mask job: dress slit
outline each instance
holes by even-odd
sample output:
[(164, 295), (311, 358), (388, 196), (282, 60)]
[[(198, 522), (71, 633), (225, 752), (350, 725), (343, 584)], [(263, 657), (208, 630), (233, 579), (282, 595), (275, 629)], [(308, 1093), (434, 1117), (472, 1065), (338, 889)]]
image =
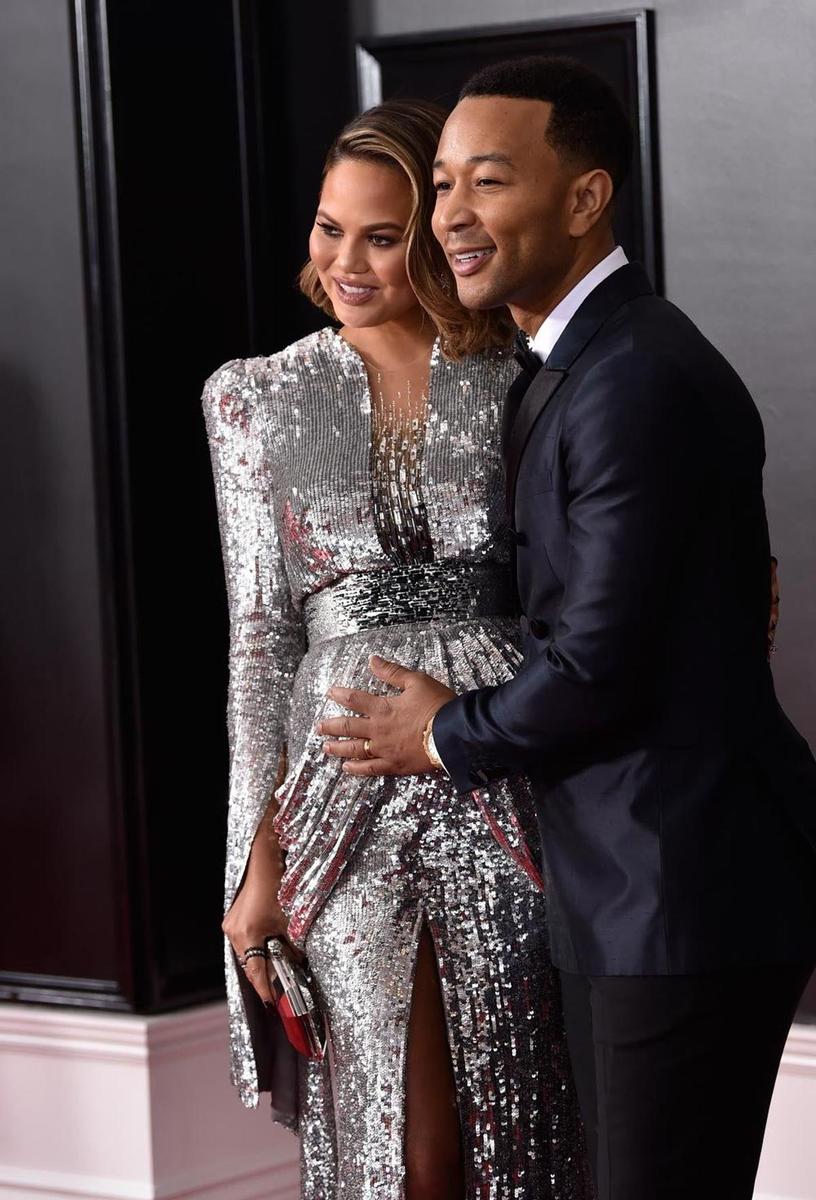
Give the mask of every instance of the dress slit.
[[(447, 1200), (462, 1200), (465, 1185), (463, 1132), (458, 1096), (457, 1073), (453, 1050), (455, 1043), (451, 1036), (451, 1019), (442, 982), (438, 949), (431, 924), (424, 909), (420, 909), (416, 927), (409, 1005), (405, 1023), (406, 1033), (404, 1059), (405, 1120), (403, 1134), (403, 1151), (406, 1199), (413, 1200), (410, 1184), (416, 1179), (422, 1195), (428, 1195), (428, 1158), (431, 1164), (430, 1173), (440, 1195), (444, 1194)], [(414, 1041), (420, 1028), (426, 1029), (429, 1014), (438, 1023), (431, 1048), (424, 1044), (416, 1053)], [(422, 1081), (418, 1090), (412, 1086), (412, 1073), (425, 1067), (429, 1050), (437, 1060), (437, 1069)], [(427, 1153), (440, 1129), (444, 1131), (444, 1144)], [(436, 995), (416, 995), (420, 975), (423, 986)], [(420, 969), (424, 946), (427, 950), (427, 970)], [(446, 1111), (446, 1096), (450, 1103), (450, 1111)], [(412, 1174), (412, 1159), (417, 1170)]]

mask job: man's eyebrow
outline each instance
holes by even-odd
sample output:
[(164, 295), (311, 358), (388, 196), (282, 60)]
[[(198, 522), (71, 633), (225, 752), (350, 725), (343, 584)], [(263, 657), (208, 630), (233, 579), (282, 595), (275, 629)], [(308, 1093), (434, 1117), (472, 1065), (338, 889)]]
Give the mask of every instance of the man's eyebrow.
[[(468, 164), (476, 164), (490, 162), (513, 167), (513, 163), (510, 157), (500, 152), (496, 151), (478, 155), (472, 155), (466, 160)], [(433, 169), (442, 169), (445, 165), (445, 160), (441, 159), (437, 159), (433, 165)]]
[[(404, 231), (404, 226), (398, 222), (387, 221), (378, 222), (364, 227), (364, 232), (371, 232), (376, 230), (389, 229)], [(323, 218), (329, 223), (339, 228), (340, 224), (324, 209), (318, 209), (317, 216)]]
[(492, 162), (509, 166), (513, 166), (512, 160), (506, 155), (499, 152), (491, 152), (484, 154), (471, 156), (467, 161), (474, 164), (485, 162)]

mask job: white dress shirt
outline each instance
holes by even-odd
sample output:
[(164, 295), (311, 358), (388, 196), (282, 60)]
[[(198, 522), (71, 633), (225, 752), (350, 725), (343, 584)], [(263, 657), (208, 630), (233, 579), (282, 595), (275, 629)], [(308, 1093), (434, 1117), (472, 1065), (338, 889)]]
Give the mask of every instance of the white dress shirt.
[[(528, 339), (532, 350), (545, 362), (569, 322), (583, 302), (600, 283), (618, 269), (627, 264), (628, 260), (622, 248), (618, 246), (581, 279), (546, 318), (533, 339)], [(433, 763), (447, 772), (435, 744), (431, 725), (431, 731), (428, 740), (428, 747)]]
[(529, 339), (532, 350), (544, 363), (569, 322), (583, 302), (596, 287), (616, 270), (627, 264), (628, 260), (622, 248), (618, 246), (585, 275), (559, 303), (545, 319), (533, 338)]

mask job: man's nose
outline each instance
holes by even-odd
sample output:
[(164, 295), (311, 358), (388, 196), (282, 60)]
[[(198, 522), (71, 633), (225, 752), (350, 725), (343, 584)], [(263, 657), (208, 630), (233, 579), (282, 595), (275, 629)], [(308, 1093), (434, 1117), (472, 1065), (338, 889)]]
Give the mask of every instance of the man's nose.
[(433, 215), (433, 223), (442, 232), (446, 233), (471, 226), (475, 220), (475, 215), (472, 208), (468, 203), (463, 189), (454, 188), (446, 195), (444, 203), (437, 205)]

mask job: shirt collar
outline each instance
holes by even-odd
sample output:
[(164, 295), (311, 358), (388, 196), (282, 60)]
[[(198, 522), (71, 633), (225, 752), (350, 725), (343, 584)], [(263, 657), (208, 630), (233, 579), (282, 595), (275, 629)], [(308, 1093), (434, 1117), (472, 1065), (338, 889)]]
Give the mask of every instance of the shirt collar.
[(585, 275), (561, 301), (545, 319), (534, 338), (530, 339), (531, 350), (540, 357), (543, 363), (546, 360), (569, 322), (588, 295), (604, 280), (615, 271), (629, 262), (623, 248), (618, 246)]

